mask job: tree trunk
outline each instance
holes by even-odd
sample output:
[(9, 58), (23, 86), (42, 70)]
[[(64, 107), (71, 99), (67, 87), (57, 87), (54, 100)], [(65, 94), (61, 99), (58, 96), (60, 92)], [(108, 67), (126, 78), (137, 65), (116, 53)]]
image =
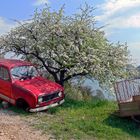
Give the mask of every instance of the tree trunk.
[(65, 76), (64, 78), (66, 70), (61, 70), (58, 76), (56, 73), (51, 75), (54, 77), (55, 82), (61, 85), (62, 86), (64, 86), (64, 80)]

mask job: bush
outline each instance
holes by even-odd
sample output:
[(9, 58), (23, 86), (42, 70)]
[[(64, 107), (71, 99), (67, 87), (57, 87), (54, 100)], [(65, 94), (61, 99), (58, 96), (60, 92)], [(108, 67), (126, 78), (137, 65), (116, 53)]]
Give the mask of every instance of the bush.
[(80, 101), (81, 100), (88, 101), (93, 99), (93, 97), (92, 96), (89, 88), (78, 86), (74, 86), (69, 83), (66, 83), (65, 86), (65, 91), (66, 97), (72, 99)]

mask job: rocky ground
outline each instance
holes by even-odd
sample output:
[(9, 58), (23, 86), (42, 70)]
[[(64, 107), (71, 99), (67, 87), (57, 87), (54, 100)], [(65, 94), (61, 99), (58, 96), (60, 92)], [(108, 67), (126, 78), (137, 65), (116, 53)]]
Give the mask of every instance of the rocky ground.
[(48, 136), (42, 134), (41, 132), (34, 129), (30, 126), (29, 121), (23, 120), (22, 117), (12, 111), (9, 111), (4, 109), (0, 109), (0, 140), (48, 140), (52, 139)]

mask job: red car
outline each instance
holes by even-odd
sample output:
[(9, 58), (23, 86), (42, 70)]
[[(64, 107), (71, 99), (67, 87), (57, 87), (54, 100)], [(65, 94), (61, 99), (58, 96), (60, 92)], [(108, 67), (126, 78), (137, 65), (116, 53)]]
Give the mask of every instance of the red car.
[(46, 79), (39, 75), (38, 71), (37, 70), (34, 66), (34, 65), (28, 62), (23, 61), (19, 60), (1, 59), (0, 60), (0, 99), (8, 102), (14, 105), (16, 105), (25, 109), (29, 111), (30, 112), (35, 112), (45, 110), (49, 108), (57, 106), (63, 103), (64, 101), (64, 88), (60, 85), (56, 83)]

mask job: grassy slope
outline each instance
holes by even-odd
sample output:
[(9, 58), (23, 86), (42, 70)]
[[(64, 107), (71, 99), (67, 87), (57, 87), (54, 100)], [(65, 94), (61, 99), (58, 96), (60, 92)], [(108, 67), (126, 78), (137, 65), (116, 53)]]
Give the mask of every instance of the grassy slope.
[(86, 140), (95, 139), (103, 139), (110, 140), (114, 139), (121, 140), (126, 140), (131, 139), (133, 140), (140, 139), (140, 130), (138, 124), (136, 124), (130, 119), (122, 119), (112, 115), (112, 112), (116, 110), (118, 108), (117, 107), (116, 103), (105, 101), (98, 101), (100, 100), (86, 102), (82, 101), (77, 101), (69, 99), (67, 99), (65, 103), (60, 107), (53, 108), (48, 111), (47, 113), (43, 113), (43, 115), (39, 114), (40, 113), (25, 116), (27, 117), (31, 117), (39, 122), (33, 125), (37, 128), (41, 129), (45, 132), (49, 132), (56, 136), (59, 140), (59, 138), (64, 139), (82, 139)]

